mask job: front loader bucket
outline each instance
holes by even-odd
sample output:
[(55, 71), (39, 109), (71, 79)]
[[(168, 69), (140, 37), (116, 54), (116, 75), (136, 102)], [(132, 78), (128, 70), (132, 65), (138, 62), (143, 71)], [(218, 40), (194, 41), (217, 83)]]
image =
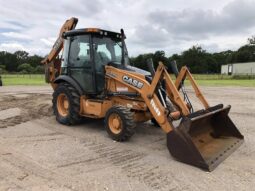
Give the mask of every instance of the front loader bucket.
[(211, 171), (215, 168), (235, 150), (243, 143), (244, 139), (234, 124), (231, 120), (228, 115), (230, 109), (230, 105), (224, 108), (220, 105), (210, 108), (203, 112), (194, 113), (195, 115), (186, 118), (182, 121), (178, 127), (171, 131), (167, 135), (167, 146), (171, 155), (180, 161), (186, 163)]

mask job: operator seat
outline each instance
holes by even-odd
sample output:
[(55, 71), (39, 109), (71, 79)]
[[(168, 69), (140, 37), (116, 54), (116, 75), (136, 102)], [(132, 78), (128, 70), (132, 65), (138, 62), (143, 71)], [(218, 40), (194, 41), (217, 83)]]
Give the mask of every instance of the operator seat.
[(100, 52), (95, 51), (95, 61), (96, 71), (98, 72), (102, 72), (104, 71), (104, 67), (108, 62), (109, 64), (110, 60), (107, 55), (103, 52), (100, 51)]

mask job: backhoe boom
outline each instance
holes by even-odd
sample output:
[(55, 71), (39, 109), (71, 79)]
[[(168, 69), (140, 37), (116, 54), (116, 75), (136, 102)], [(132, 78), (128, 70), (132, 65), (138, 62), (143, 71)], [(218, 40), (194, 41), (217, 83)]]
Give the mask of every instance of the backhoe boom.
[(64, 32), (66, 32), (75, 28), (77, 23), (78, 23), (78, 19), (73, 17), (74, 18), (71, 18), (64, 23), (60, 30), (59, 35), (52, 48), (50, 52), (46, 58), (41, 61), (42, 64), (47, 64), (53, 61), (59, 54), (63, 47), (64, 41), (62, 36)]

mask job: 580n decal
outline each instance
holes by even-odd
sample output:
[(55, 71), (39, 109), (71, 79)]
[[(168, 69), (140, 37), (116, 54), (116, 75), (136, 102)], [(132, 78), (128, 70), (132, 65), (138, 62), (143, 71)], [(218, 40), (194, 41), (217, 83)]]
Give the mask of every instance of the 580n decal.
[(139, 82), (139, 81), (125, 75), (124, 75), (122, 79), (123, 79), (123, 81), (131, 85), (140, 89), (142, 88), (144, 84), (141, 82)]

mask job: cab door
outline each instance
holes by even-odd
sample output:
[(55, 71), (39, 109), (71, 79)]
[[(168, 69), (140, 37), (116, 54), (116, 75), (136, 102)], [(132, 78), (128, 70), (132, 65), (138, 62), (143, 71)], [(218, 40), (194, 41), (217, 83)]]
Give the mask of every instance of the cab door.
[(96, 91), (99, 93), (103, 91), (105, 87), (105, 65), (107, 65), (111, 60), (112, 62), (111, 53), (108, 46), (112, 45), (112, 41), (110, 38), (97, 35), (92, 35), (92, 42), (93, 56), (95, 68), (95, 75), (96, 87)]
[(78, 36), (75, 36), (70, 38), (70, 43), (68, 61), (68, 75), (72, 77), (82, 88), (85, 94), (92, 93), (96, 92), (95, 91), (94, 69), (92, 59), (91, 48), (90, 44), (91, 39), (90, 35), (82, 35)]

